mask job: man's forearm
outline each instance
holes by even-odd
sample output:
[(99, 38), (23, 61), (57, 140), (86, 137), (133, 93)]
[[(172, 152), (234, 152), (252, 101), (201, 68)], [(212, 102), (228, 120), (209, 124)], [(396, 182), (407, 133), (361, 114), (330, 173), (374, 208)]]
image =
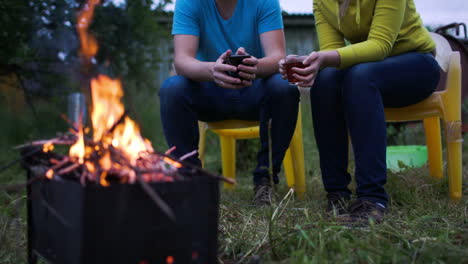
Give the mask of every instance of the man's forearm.
[(186, 56), (188, 57), (176, 57), (174, 62), (176, 71), (178, 75), (184, 76), (192, 80), (201, 82), (202, 81), (213, 81), (213, 78), (211, 69), (213, 68), (214, 62), (204, 62), (200, 61), (195, 58)]
[(285, 57), (283, 56), (285, 55), (277, 54), (279, 55), (274, 55), (262, 58), (258, 60), (258, 64), (257, 66), (258, 70), (257, 73), (257, 78), (264, 78), (278, 72), (278, 62)]
[[(211, 70), (215, 62), (203, 62), (196, 59), (192, 57), (180, 57), (176, 58), (174, 62), (177, 74), (184, 76), (195, 81), (213, 81), (212, 71)], [(257, 74), (257, 78), (262, 78), (267, 77), (273, 74), (278, 72), (278, 62), (285, 56), (281, 55), (274, 55), (265, 57), (258, 60), (257, 68), (258, 68)]]

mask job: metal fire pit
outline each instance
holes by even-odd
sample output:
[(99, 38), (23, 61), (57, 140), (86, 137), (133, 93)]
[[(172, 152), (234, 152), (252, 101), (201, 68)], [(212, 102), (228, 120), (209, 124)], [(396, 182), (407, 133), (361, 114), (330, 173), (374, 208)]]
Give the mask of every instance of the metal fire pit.
[[(79, 182), (38, 179), (28, 186), (28, 243), (29, 263), (36, 263), (38, 257), (45, 259), (48, 263), (63, 264), (122, 263), (129, 264), (178, 263), (216, 263), (219, 195), (219, 185), (217, 179), (198, 174), (181, 181), (161, 183), (150, 183), (150, 185), (174, 211), (175, 221), (171, 220), (149, 197), (138, 184), (114, 184), (108, 187), (93, 185), (82, 186)], [(28, 178), (36, 177), (35, 173), (28, 169)]]

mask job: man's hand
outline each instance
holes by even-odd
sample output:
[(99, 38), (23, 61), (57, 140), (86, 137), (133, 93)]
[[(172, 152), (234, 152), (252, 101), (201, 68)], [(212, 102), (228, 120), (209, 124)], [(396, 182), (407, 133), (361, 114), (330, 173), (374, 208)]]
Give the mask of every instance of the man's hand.
[(230, 50), (225, 51), (217, 60), (211, 69), (211, 72), (213, 80), (217, 85), (224, 88), (237, 89), (244, 87), (240, 79), (229, 76), (226, 72), (230, 71), (234, 72), (238, 71), (236, 67), (228, 64), (223, 64), (231, 54), (233, 52)]
[[(252, 56), (249, 58), (247, 58), (243, 60), (242, 64), (241, 64), (237, 67), (238, 73), (238, 74), (243, 80), (242, 79), (242, 84), (244, 87), (253, 85), (252, 84), (252, 83), (256, 78), (257, 73), (258, 69), (257, 70), (258, 59)], [(241, 47), (237, 50), (236, 54), (241, 55), (248, 55), (248, 54), (243, 47)]]
[(300, 81), (302, 81), (303, 82), (297, 85), (299, 86), (306, 87), (310, 87), (314, 84), (316, 76), (322, 65), (322, 61), (323, 61), (322, 57), (320, 56), (320, 52), (312, 52), (305, 60), (304, 58), (303, 64), (307, 66), (306, 67), (302, 69), (300, 68), (296, 68), (294, 73), (293, 76)]

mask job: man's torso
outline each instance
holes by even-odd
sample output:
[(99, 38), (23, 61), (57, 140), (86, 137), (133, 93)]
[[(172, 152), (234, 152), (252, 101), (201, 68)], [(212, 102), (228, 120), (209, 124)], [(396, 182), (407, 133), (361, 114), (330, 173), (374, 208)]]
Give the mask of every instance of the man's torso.
[(214, 61), (224, 52), (230, 48), (234, 53), (239, 47), (244, 47), (247, 52), (255, 57), (260, 58), (264, 56), (263, 50), (261, 45), (260, 34), (269, 31), (283, 28), (282, 20), (278, 0), (238, 0), (234, 11), (231, 17), (227, 19), (223, 19), (219, 12), (214, 0), (177, 0), (172, 35), (182, 34), (195, 35), (199, 37), (199, 45), (197, 53), (197, 59), (204, 61)]

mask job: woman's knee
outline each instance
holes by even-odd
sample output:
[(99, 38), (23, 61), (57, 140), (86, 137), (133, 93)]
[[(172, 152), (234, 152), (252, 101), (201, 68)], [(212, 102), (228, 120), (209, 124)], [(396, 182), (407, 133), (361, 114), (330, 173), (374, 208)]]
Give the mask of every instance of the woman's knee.
[(317, 86), (330, 85), (334, 85), (332, 84), (337, 83), (340, 78), (338, 77), (342, 74), (342, 70), (332, 67), (326, 67), (319, 71), (315, 80), (314, 87)]
[(327, 67), (319, 71), (310, 92), (311, 94), (311, 100), (322, 100), (326, 98), (333, 99), (329, 97), (333, 97), (339, 96), (341, 88), (342, 77), (343, 71), (336, 68), (331, 67)]
[(376, 82), (372, 81), (376, 76), (376, 71), (374, 71), (373, 63), (360, 63), (362, 64), (357, 64), (349, 68), (345, 76), (344, 81), (345, 84), (343, 88), (343, 93), (346, 98), (346, 95), (355, 94), (364, 94), (368, 92), (374, 92), (380, 87), (376, 87)]

